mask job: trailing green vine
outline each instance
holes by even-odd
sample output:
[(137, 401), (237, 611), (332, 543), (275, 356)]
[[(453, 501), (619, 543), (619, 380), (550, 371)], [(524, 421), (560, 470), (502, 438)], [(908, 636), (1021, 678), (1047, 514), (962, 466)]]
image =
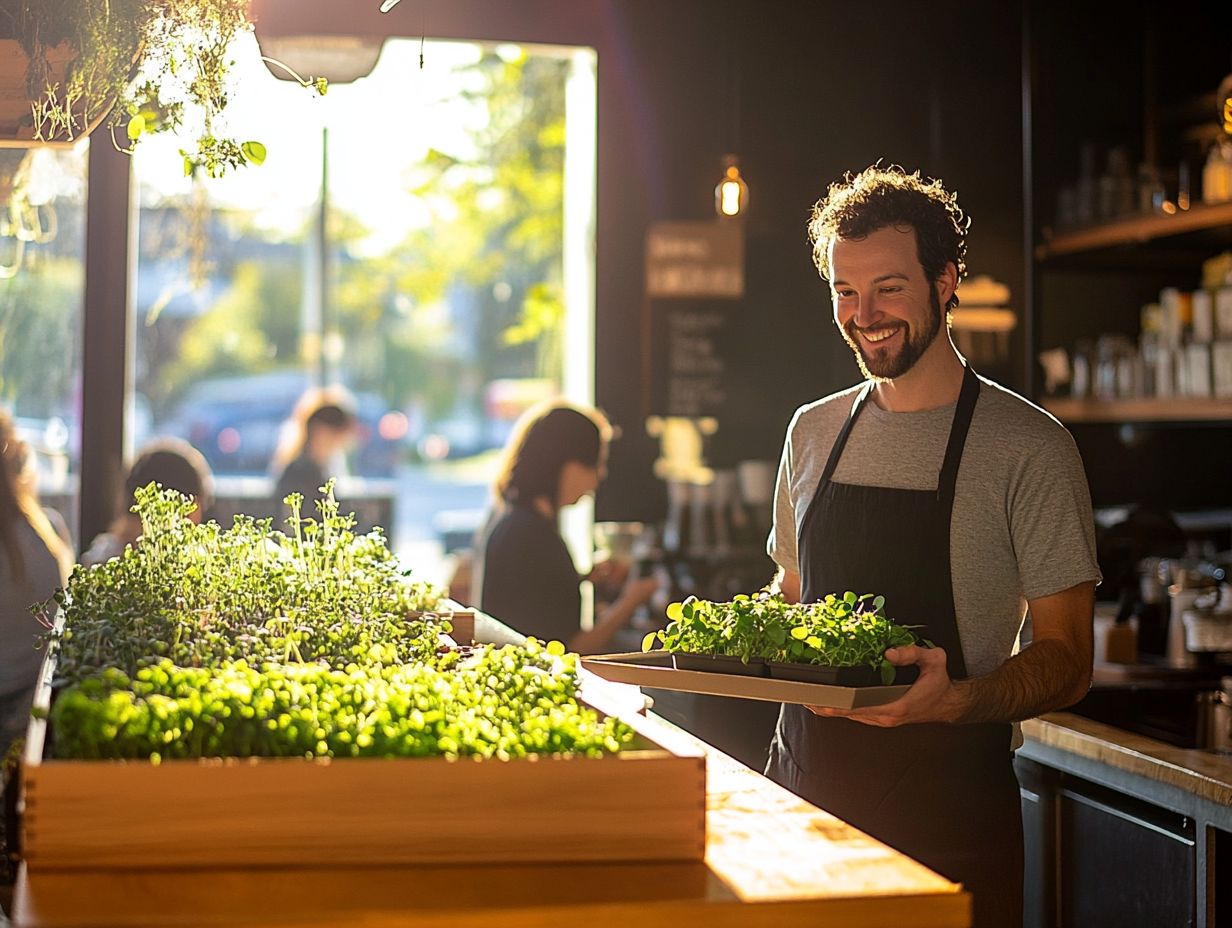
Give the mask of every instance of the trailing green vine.
[[(129, 153), (144, 136), (184, 128), (195, 142), (181, 151), (185, 173), (217, 177), (246, 164), (262, 164), (267, 153), (262, 142), (235, 138), (227, 132), (223, 117), (231, 98), (231, 47), (238, 36), (252, 28), (248, 18), (249, 0), (37, 0), (0, 0), (0, 34), (12, 33), (29, 57), (27, 79), (35, 141), (73, 141), (111, 108), (107, 125), (116, 146)], [(51, 60), (76, 49), (62, 82), (53, 80)], [(283, 66), (303, 86), (323, 95), (328, 87), (324, 78), (301, 77)], [(115, 136), (122, 129), (123, 145)]]

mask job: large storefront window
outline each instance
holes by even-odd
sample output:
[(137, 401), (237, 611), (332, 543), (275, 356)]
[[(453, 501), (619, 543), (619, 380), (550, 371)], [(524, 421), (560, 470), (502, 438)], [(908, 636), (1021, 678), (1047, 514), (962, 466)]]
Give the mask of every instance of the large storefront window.
[[(566, 127), (566, 106), (580, 78), (594, 84), (593, 53), (428, 42), (420, 69), (420, 41), (389, 41), (371, 75), (319, 97), (269, 75), (251, 38), (235, 52), (241, 83), (230, 118), (232, 131), (266, 145), (267, 161), (220, 180), (195, 181), (181, 175), (174, 138), (145, 141), (134, 160), (139, 222), (129, 444), (134, 448), (165, 434), (187, 439), (205, 455), (218, 481), (218, 513), (271, 511), (275, 447), (298, 400), (310, 388), (342, 386), (360, 421), (359, 441), (346, 458), (341, 493), (364, 521), (382, 525), (411, 564), (440, 573), (444, 552), (467, 542), (485, 507), (496, 454), (520, 411), (540, 398), (564, 392), (582, 400), (565, 363), (582, 330), (589, 356), (589, 327), (568, 322), (575, 313), (590, 318), (594, 116)], [(579, 183), (578, 150), (589, 151)]]
[(54, 509), (75, 536), (80, 444), (80, 414), (81, 328), (85, 270), (86, 142), (70, 150), (34, 149), (0, 149), (0, 403), (14, 418), (17, 432), (30, 448), (40, 496), (46, 508)]

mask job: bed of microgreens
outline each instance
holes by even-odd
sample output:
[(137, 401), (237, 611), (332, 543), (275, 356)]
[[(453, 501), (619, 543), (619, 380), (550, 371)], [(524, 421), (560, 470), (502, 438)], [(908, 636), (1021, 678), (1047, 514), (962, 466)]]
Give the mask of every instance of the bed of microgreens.
[(406, 575), (379, 531), (357, 536), (352, 518), (340, 514), (330, 485), (324, 489), (316, 520), (301, 517), (302, 499), (293, 494), (287, 533), (274, 531), (271, 521), (237, 517), (232, 528), (192, 522), (193, 501), (153, 485), (137, 492), (135, 510), (142, 520), (143, 538), (115, 560), (74, 571), (66, 588), (41, 607), (45, 618), (62, 609), (63, 623), (48, 633), (57, 649), (57, 696), (51, 711), (54, 756), (77, 758), (179, 758), (238, 756), (473, 756), (507, 758), (546, 753), (600, 754), (615, 751), (633, 737), (630, 729), (579, 704), (576, 660), (557, 643), (480, 649), (465, 655), (441, 646), (440, 635), (450, 630), (440, 591)]
[(643, 651), (648, 651), (658, 644), (668, 652), (737, 657), (746, 662), (758, 659), (840, 667), (868, 666), (880, 671), (883, 684), (894, 680), (895, 668), (884, 658), (885, 649), (918, 643), (911, 627), (899, 625), (886, 616), (884, 598), (873, 594), (832, 593), (813, 603), (790, 603), (766, 588), (753, 595), (736, 595), (731, 602), (712, 602), (691, 597), (668, 606), (666, 628), (644, 636)]

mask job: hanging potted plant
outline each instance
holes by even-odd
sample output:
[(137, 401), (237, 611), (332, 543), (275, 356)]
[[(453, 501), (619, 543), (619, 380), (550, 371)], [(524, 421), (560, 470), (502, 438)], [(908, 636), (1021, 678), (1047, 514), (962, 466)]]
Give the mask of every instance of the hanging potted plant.
[[(239, 34), (249, 29), (248, 0), (0, 0), (0, 138), (20, 144), (71, 144), (104, 123), (117, 147), (129, 152), (147, 134), (176, 129), (195, 140), (182, 151), (185, 172), (219, 177), (231, 168), (264, 161), (265, 149), (258, 141), (233, 138), (227, 132), (222, 117), (229, 101), (230, 45)], [(301, 83), (324, 94), (324, 80), (303, 79)]]

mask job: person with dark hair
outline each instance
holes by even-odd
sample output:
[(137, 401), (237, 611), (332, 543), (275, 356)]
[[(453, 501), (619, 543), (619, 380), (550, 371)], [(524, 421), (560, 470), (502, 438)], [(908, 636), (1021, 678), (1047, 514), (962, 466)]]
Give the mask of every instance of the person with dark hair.
[(589, 654), (602, 649), (640, 606), (658, 589), (654, 578), (628, 579), (611, 605), (597, 612), (593, 628), (581, 631), (581, 579), (616, 580), (604, 563), (586, 578), (579, 577), (558, 525), (559, 511), (594, 492), (605, 475), (611, 427), (601, 413), (554, 401), (534, 408), (522, 417), (506, 447), (494, 487), (495, 507), (492, 519), (482, 534), (476, 584), (480, 591), (479, 608), (524, 634), (546, 640), (561, 640), (571, 650)]
[(338, 390), (310, 390), (300, 399), (289, 421), (289, 426), (276, 454), (273, 466), (279, 472), (273, 498), (285, 518), (289, 511), (282, 501), (291, 493), (298, 493), (304, 498), (303, 515), (310, 518), (316, 512), (313, 502), (321, 497), (320, 489), (333, 477), (337, 477), (337, 460), (354, 441), (358, 426), (357, 416), (350, 410), (347, 396)]
[[(958, 304), (957, 284), (964, 275), (968, 219), (942, 182), (877, 164), (834, 185), (814, 208), (809, 228), (816, 266), (830, 288), (834, 319), (866, 382), (798, 409), (789, 427), (780, 467), (768, 551), (779, 566), (783, 594), (806, 602), (845, 590), (883, 595), (887, 613), (931, 645), (889, 649), (885, 656), (893, 665), (918, 668), (918, 678), (899, 699), (884, 705), (853, 710), (783, 705), (766, 773), (788, 788), (962, 885), (972, 893), (976, 926), (1021, 925), (1023, 857), (1020, 797), (1011, 759), (1018, 721), (1072, 704), (1086, 694), (1091, 678), (1094, 588), (1099, 579), (1089, 490), (1074, 441), (1052, 416), (971, 370), (950, 339), (948, 312)], [(1028, 608), (1034, 624), (1031, 644), (1020, 649), (1019, 636)]]
[(66, 582), (72, 555), (37, 501), (28, 446), (18, 437), (9, 414), (0, 408), (0, 759), (4, 759), (11, 743), (22, 736), (28, 723), (38, 675), (44, 652), (36, 646), (43, 629), (29, 607), (48, 599)]
[(106, 532), (95, 537), (80, 559), (84, 567), (100, 563), (122, 554), (125, 548), (137, 542), (143, 530), (140, 519), (132, 510), (137, 490), (153, 483), (195, 499), (197, 506), (189, 518), (199, 522), (213, 502), (213, 475), (203, 455), (188, 442), (173, 437), (153, 440), (142, 448), (127, 471), (118, 501), (118, 513)]

